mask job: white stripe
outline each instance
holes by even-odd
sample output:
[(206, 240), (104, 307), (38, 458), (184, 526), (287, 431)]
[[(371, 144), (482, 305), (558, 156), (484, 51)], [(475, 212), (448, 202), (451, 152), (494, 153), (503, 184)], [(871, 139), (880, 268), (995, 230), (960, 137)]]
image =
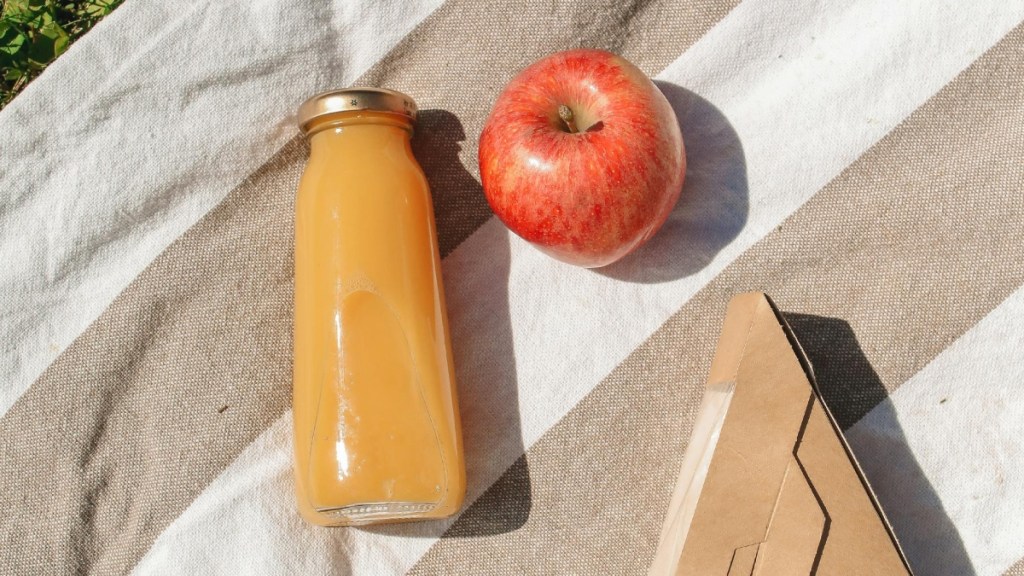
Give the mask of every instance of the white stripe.
[(1011, 296), (848, 431), (846, 435), (897, 534), (916, 574), (960, 576), (970, 573), (971, 565), (978, 576), (999, 576), (1024, 554), (1024, 364), (1020, 360), (1024, 342), (1024, 287)]
[[(628, 282), (558, 264), (510, 236), (496, 220), (488, 222), (444, 261), (465, 431), (470, 501), (480, 495), (521, 453), (551, 427), (687, 299), (1012, 28), (1024, 15), (1024, 5), (996, 0), (963, 4), (925, 0), (897, 3), (880, 0), (790, 4), (785, 11), (769, 0), (746, 0), (659, 77), (688, 87), (716, 104), (733, 125), (745, 150), (750, 199), (749, 217), (737, 236), (728, 230), (733, 213), (716, 220), (714, 196), (728, 194), (721, 187), (739, 185), (735, 165), (714, 166), (714, 154), (728, 155), (727, 131), (696, 105), (684, 120), (691, 157), (700, 160), (681, 201), (708, 204), (690, 226), (672, 226), (638, 268), (663, 260), (672, 280), (651, 284)], [(242, 558), (271, 563), (278, 552), (251, 546), (254, 537), (316, 542), (324, 549), (344, 548), (355, 573), (403, 574), (430, 546), (448, 523), (404, 525), (373, 530), (318, 530), (296, 524), (288, 497), (288, 415), (246, 450), (159, 538), (137, 569), (141, 573), (232, 570)], [(234, 496), (269, 452), (281, 466), (261, 487), (247, 492), (244, 506)], [(672, 259), (687, 259), (686, 268), (673, 269)], [(327, 559), (313, 572), (331, 572)]]
[(160, 252), (295, 135), (293, 111), (304, 98), (324, 88), (350, 84), (438, 5), (442, 0), (338, 1), (334, 7), (318, 2), (232, 0), (211, 2), (128, 2), (78, 42), (0, 113), (0, 272), (0, 416), (46, 368)]

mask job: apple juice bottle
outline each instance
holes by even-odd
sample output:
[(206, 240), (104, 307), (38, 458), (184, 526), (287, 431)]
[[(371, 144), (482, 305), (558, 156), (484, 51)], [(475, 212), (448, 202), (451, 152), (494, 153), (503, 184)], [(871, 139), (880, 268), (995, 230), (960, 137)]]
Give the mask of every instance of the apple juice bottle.
[(295, 234), (294, 411), (294, 469), (299, 510), (308, 521), (322, 525), (348, 525), (442, 517), (455, 513), (461, 506), (465, 489), (464, 463), (436, 231), (428, 184), (409, 147), (417, 110), (411, 98), (397, 92), (371, 88), (352, 88), (315, 95), (300, 107), (297, 120), (310, 143), (310, 157), (297, 193)]

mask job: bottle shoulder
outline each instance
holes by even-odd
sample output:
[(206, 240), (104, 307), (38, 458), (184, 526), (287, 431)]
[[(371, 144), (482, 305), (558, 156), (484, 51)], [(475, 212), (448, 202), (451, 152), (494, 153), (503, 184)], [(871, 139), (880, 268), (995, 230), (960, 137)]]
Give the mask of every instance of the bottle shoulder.
[(408, 146), (399, 144), (372, 147), (358, 146), (341, 146), (313, 148), (302, 174), (299, 186), (299, 194), (337, 192), (356, 189), (369, 191), (373, 190), (383, 193), (409, 191), (419, 191), (426, 193), (428, 189), (427, 179)]

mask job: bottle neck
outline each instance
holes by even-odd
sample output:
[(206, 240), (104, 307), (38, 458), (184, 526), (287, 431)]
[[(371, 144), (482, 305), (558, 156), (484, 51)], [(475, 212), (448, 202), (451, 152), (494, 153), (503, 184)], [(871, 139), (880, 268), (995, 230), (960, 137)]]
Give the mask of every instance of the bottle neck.
[(310, 143), (310, 162), (336, 161), (342, 159), (359, 162), (356, 158), (363, 158), (370, 154), (385, 154), (395, 158), (412, 158), (411, 144), (412, 122), (410, 118), (394, 114), (362, 111), (356, 112), (345, 112), (319, 119), (307, 127), (306, 133)]
[(326, 135), (337, 135), (352, 131), (360, 132), (367, 131), (380, 132), (382, 130), (407, 139), (411, 137), (413, 129), (413, 122), (409, 117), (391, 113), (366, 110), (342, 112), (317, 119), (306, 128), (306, 134), (312, 143)]

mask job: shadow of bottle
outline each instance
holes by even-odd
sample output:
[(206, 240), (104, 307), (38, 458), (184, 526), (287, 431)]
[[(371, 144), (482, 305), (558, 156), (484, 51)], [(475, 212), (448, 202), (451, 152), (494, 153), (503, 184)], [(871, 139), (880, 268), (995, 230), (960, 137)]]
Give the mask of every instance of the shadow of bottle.
[(841, 319), (796, 313), (783, 313), (812, 364), (822, 398), (845, 434), (869, 413), (873, 440), (870, 444), (850, 441), (851, 447), (878, 499), (915, 573), (925, 575), (972, 576), (976, 574), (956, 527), (945, 512), (941, 501), (917, 461), (904, 435), (886, 389), (863, 352), (849, 324)]
[[(367, 531), (407, 536), (434, 537), (476, 537), (506, 533), (521, 527), (528, 519), (532, 505), (530, 476), (522, 439), (517, 381), (508, 296), (508, 277), (510, 266), (510, 248), (506, 240), (491, 243), (486, 257), (491, 263), (485, 283), (493, 289), (483, 298), (473, 303), (473, 310), (463, 310), (449, 297), (448, 308), (467, 470), (467, 483), (472, 487), (477, 466), (490, 458), (488, 452), (497, 448), (492, 443), (496, 432), (501, 435), (502, 451), (523, 454), (495, 485), (465, 509), (454, 524), (438, 521), (367, 527)], [(458, 242), (449, 240), (466, 236), (457, 219), (444, 211), (457, 209), (459, 202), (454, 199), (483, 194), (480, 183), (465, 167), (459, 157), (465, 133), (459, 118), (446, 110), (426, 109), (420, 111), (412, 144), (414, 153), (428, 179), (432, 193), (442, 257), (454, 250)], [(456, 283), (472, 280), (453, 275), (443, 277), (449, 296), (457, 290)], [(464, 322), (474, 326), (471, 334), (462, 329)]]
[(678, 119), (685, 143), (687, 163), (686, 176), (678, 202), (663, 226), (647, 243), (619, 261), (594, 271), (613, 278), (638, 283), (661, 283), (691, 275), (706, 267), (719, 251), (737, 236), (746, 222), (748, 213), (748, 188), (744, 152), (736, 132), (721, 112), (711, 103), (690, 91), (667, 82), (656, 80), (656, 84), (669, 101)]

